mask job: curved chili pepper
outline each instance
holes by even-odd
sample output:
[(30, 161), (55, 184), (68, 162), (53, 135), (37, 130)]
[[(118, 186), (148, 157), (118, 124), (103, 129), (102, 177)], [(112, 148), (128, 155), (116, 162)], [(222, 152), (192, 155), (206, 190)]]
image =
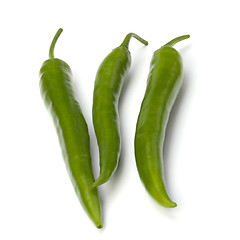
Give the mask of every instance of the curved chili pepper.
[(117, 167), (120, 154), (120, 131), (118, 115), (118, 106), (119, 98), (123, 82), (123, 79), (131, 65), (131, 56), (128, 47), (131, 37), (135, 38), (145, 45), (149, 43), (134, 33), (129, 33), (125, 38), (121, 45), (113, 50), (102, 62), (97, 72), (95, 82), (92, 113), (94, 126), (99, 148), (100, 162), (100, 175), (93, 186), (96, 187), (108, 181), (115, 171)]
[(163, 166), (163, 146), (166, 128), (170, 112), (182, 84), (183, 76), (183, 70), (181, 56), (172, 46), (179, 41), (189, 38), (189, 35), (186, 35), (176, 38), (169, 42), (159, 49), (155, 51), (151, 61), (150, 70), (147, 87), (138, 118), (135, 137), (135, 153), (137, 168), (141, 179), (145, 187), (151, 196), (161, 205), (165, 207), (175, 207), (177, 204), (171, 201), (167, 192), (164, 179)]
[(58, 135), (65, 163), (73, 185), (76, 193), (83, 207), (89, 216), (98, 228), (102, 227), (100, 202), (97, 189), (92, 187), (94, 180), (92, 169), (90, 151), (90, 142), (87, 125), (78, 103), (75, 97), (74, 91), (72, 87), (72, 73), (68, 64), (61, 60), (54, 57), (54, 48), (57, 40), (63, 30), (59, 29), (52, 42), (49, 52), (49, 59), (43, 63), (40, 72), (40, 83), (41, 93), (46, 106), (50, 111), (52, 115)]

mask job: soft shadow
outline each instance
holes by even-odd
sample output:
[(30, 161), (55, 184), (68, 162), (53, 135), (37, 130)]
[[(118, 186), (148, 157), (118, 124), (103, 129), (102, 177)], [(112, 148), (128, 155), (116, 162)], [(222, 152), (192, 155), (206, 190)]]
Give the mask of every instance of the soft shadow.
[[(171, 156), (175, 156), (170, 153), (174, 152), (174, 147), (172, 144), (173, 140), (176, 135), (176, 131), (175, 131), (178, 125), (179, 121), (179, 115), (180, 115), (182, 111), (180, 110), (183, 108), (189, 86), (189, 75), (187, 71), (184, 74), (183, 84), (180, 90), (172, 109), (170, 113), (170, 114), (166, 130), (164, 144), (163, 151), (164, 171), (164, 176), (166, 183), (167, 186), (171, 185), (170, 183), (172, 178), (169, 174), (170, 171), (168, 171), (174, 163), (174, 159), (171, 159)], [(167, 187), (170, 197), (172, 196), (172, 197), (174, 201), (174, 194), (171, 194), (171, 190), (170, 187)]]
[(184, 57), (185, 52), (188, 52), (190, 50), (188, 49), (192, 47), (191, 44), (192, 43), (190, 43), (186, 45), (180, 48), (179, 47), (179, 51), (182, 57), (183, 55)]
[[(125, 98), (125, 96), (130, 88), (131, 85), (136, 85), (136, 87), (138, 83), (138, 79), (135, 79), (134, 80), (134, 76), (139, 69), (142, 63), (142, 58), (144, 55), (147, 56), (144, 52), (145, 50), (145, 53), (147, 49), (145, 48), (148, 46), (141, 46), (134, 54), (134, 56), (132, 56), (132, 63), (130, 67), (130, 69), (124, 80), (124, 82), (122, 88), (119, 104), (119, 112), (121, 112), (123, 99)], [(147, 81), (147, 77), (146, 75), (146, 79)], [(135, 82), (133, 81), (135, 80)], [(150, 63), (149, 64), (150, 66)], [(124, 109), (124, 106), (123, 107)]]
[(165, 217), (166, 218), (174, 221), (175, 220), (178, 218), (178, 212), (180, 211), (179, 206), (176, 206), (176, 208), (167, 208), (160, 205), (149, 195), (149, 202), (151, 202), (152, 206), (156, 211), (157, 213), (158, 211), (160, 215)]

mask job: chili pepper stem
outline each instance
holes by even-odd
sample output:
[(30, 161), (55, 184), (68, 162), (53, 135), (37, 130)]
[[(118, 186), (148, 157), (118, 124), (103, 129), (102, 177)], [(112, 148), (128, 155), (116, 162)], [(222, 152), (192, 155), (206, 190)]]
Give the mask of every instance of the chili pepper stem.
[(127, 35), (120, 46), (123, 46), (127, 48), (128, 50), (129, 43), (131, 38), (133, 37), (135, 38), (143, 44), (146, 45), (148, 45), (148, 42), (145, 40), (141, 38), (141, 37), (134, 33), (131, 33), (127, 34)]
[(172, 47), (173, 46), (177, 43), (190, 37), (190, 35), (182, 35), (184, 36), (180, 36), (176, 38), (175, 38), (164, 45), (164, 46), (168, 46)]
[(57, 41), (63, 30), (64, 29), (60, 28), (59, 29), (55, 35), (51, 44), (49, 51), (49, 57), (50, 59), (54, 58), (54, 51), (55, 45)]

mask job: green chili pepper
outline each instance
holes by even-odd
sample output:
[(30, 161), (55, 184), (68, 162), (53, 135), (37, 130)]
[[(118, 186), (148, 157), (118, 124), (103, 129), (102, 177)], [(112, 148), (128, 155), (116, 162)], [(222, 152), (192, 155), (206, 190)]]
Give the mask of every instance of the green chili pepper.
[(138, 171), (141, 179), (147, 190), (154, 199), (161, 205), (165, 207), (175, 207), (177, 204), (171, 201), (167, 192), (164, 179), (163, 166), (163, 147), (165, 132), (170, 112), (182, 84), (183, 76), (183, 70), (181, 56), (172, 46), (179, 41), (189, 38), (189, 35), (185, 35), (174, 39), (155, 51), (151, 61), (150, 70), (147, 87), (138, 118), (135, 137), (135, 154)]
[(44, 62), (40, 71), (40, 83), (41, 93), (47, 108), (49, 108), (53, 118), (58, 135), (62, 151), (66, 166), (76, 193), (83, 207), (89, 216), (98, 228), (102, 227), (100, 202), (97, 189), (92, 187), (94, 180), (91, 163), (90, 148), (90, 142), (87, 125), (78, 103), (75, 97), (74, 91), (72, 87), (72, 74), (69, 65), (63, 61), (54, 57), (54, 50), (55, 44), (63, 29), (59, 29), (52, 42), (49, 53), (49, 59)]
[(134, 37), (142, 43), (146, 45), (149, 43), (134, 33), (129, 33), (125, 38), (121, 45), (113, 50), (102, 62), (97, 72), (95, 82), (92, 113), (93, 115), (93, 121), (99, 149), (100, 161), (100, 175), (93, 186), (96, 187), (108, 181), (115, 171), (117, 167), (120, 154), (120, 135), (118, 115), (118, 104), (124, 77), (131, 65), (131, 56), (128, 47), (131, 37)]

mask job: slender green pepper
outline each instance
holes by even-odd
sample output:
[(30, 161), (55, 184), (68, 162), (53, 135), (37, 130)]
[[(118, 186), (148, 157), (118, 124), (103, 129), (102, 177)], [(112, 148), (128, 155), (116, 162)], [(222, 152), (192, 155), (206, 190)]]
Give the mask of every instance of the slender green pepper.
[(49, 59), (44, 62), (40, 71), (40, 83), (41, 93), (47, 108), (49, 108), (53, 118), (58, 135), (65, 163), (73, 185), (76, 193), (83, 207), (89, 216), (98, 228), (102, 227), (100, 202), (97, 189), (92, 187), (94, 180), (91, 163), (90, 148), (90, 142), (87, 125), (78, 103), (75, 97), (74, 91), (72, 87), (72, 74), (69, 65), (63, 61), (54, 57), (54, 50), (55, 44), (63, 29), (59, 29), (52, 42), (49, 52)]
[(142, 43), (146, 45), (149, 43), (134, 33), (129, 33), (125, 38), (121, 45), (113, 50), (102, 62), (97, 72), (95, 82), (92, 113), (94, 126), (99, 148), (100, 162), (100, 175), (93, 186), (96, 187), (108, 181), (115, 171), (117, 167), (120, 154), (121, 145), (120, 142), (120, 133), (118, 115), (118, 104), (124, 77), (131, 65), (131, 56), (128, 47), (131, 37), (135, 38)]
[(135, 152), (136, 162), (139, 174), (142, 181), (150, 195), (161, 205), (165, 207), (175, 207), (177, 204), (171, 201), (167, 192), (164, 179), (163, 166), (163, 146), (166, 128), (170, 112), (182, 84), (183, 76), (183, 70), (181, 56), (172, 46), (179, 41), (189, 38), (189, 35), (185, 35), (174, 39), (155, 51), (151, 61), (150, 70), (146, 91), (138, 118), (135, 137)]

